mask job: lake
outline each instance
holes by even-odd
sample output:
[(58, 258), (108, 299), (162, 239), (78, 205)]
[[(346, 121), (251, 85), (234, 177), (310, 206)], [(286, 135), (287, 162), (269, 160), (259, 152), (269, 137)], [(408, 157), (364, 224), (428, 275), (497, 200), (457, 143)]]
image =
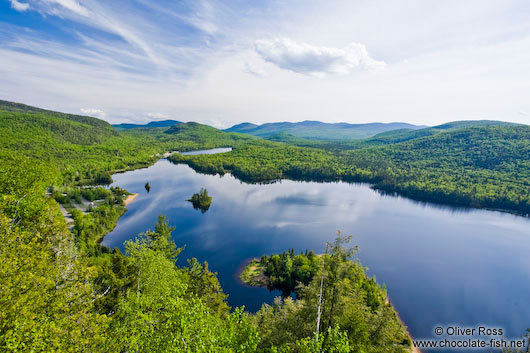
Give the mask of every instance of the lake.
[[(104, 238), (104, 246), (123, 248), (123, 242), (153, 227), (159, 214), (167, 215), (171, 225), (176, 226), (173, 237), (178, 246), (187, 245), (178, 262), (184, 266), (186, 258), (196, 257), (199, 261), (207, 261), (211, 270), (216, 272), (231, 306), (244, 306), (249, 311), (257, 311), (263, 302), (270, 302), (281, 293), (246, 286), (239, 281), (237, 273), (249, 259), (294, 248), (296, 252), (312, 249), (319, 253), (324, 251), (326, 241), (332, 241), (339, 229), (345, 234), (354, 236), (353, 243), (360, 246), (358, 256), (370, 275), (376, 275), (378, 282), (386, 284), (390, 298), (414, 338), (433, 338), (433, 327), (453, 325), (464, 327), (486, 326), (504, 329), (505, 337), (518, 338), (530, 324), (530, 219), (503, 212), (441, 206), (378, 193), (365, 184), (301, 182), (285, 180), (270, 184), (246, 184), (229, 175), (223, 177), (199, 174), (186, 165), (176, 165), (161, 159), (151, 167), (114, 175), (114, 184), (139, 195), (119, 221), (117, 227)], [(194, 209), (188, 199), (204, 186), (213, 198), (211, 208), (204, 214)], [(143, 188), (147, 180), (151, 185), (150, 194)]]

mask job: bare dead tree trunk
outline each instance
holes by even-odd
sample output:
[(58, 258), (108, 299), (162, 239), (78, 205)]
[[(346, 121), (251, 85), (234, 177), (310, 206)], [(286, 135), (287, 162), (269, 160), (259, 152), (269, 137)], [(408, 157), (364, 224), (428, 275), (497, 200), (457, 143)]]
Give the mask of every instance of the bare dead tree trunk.
[(316, 332), (316, 341), (318, 342), (319, 333), (321, 316), (322, 310), (323, 285), (325, 273), (325, 260), (327, 255), (328, 249), (329, 244), (326, 244), (326, 249), (325, 254), (323, 258), (323, 267), (320, 284), (320, 288), (318, 302), (317, 311)]
[[(332, 326), (333, 313), (336, 300), (336, 284), (334, 284), (333, 287), (333, 292), (331, 300), (331, 304), (329, 316), (328, 321), (328, 328), (331, 328)], [(324, 343), (327, 339), (327, 338), (329, 331), (326, 331), (324, 335)]]

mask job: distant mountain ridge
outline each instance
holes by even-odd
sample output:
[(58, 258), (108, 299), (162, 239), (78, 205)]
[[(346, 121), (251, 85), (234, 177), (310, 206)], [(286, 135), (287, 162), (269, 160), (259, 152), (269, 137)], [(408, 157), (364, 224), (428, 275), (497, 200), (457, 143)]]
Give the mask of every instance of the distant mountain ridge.
[(370, 138), (367, 142), (377, 144), (390, 144), (413, 140), (418, 138), (436, 135), (445, 132), (462, 129), (498, 126), (520, 126), (521, 124), (492, 120), (465, 120), (461, 121), (454, 121), (431, 127), (413, 130), (411, 129), (399, 129), (380, 133)]
[(303, 121), (294, 123), (290, 122), (268, 123), (258, 125), (247, 122), (235, 125), (222, 131), (244, 133), (265, 138), (281, 133), (286, 133), (300, 138), (329, 140), (344, 139), (359, 139), (368, 138), (384, 132), (401, 129), (418, 130), (426, 127), (401, 122), (385, 123), (372, 123), (360, 124), (338, 123), (326, 123), (318, 121)]
[(182, 123), (182, 122), (174, 120), (168, 119), (170, 120), (152, 121), (146, 124), (135, 124), (129, 123), (115, 124), (111, 125), (118, 130), (124, 130), (136, 128), (147, 128), (166, 127), (170, 127), (174, 125)]

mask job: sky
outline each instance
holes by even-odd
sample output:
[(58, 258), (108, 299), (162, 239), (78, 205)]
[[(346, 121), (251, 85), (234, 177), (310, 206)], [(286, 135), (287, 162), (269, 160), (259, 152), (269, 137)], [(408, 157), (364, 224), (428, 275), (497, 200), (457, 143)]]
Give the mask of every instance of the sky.
[(231, 0), (0, 0), (0, 98), (53, 110), (98, 117), (113, 123), (143, 123), (148, 121), (170, 119), (199, 122), (222, 128), (242, 122), (264, 123), (268, 122), (313, 120), (356, 123), (398, 121), (424, 125), (432, 125), (458, 120), (492, 119), (530, 124), (530, 0), (400, 0), (265, 0), (255, 1)]

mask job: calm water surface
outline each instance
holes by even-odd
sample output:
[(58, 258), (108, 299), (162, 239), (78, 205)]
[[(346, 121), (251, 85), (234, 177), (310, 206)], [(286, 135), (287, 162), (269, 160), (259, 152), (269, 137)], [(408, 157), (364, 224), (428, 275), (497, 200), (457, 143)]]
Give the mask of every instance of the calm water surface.
[[(173, 237), (178, 246), (187, 245), (179, 260), (183, 265), (190, 256), (208, 262), (212, 271), (216, 271), (231, 306), (245, 306), (248, 311), (257, 311), (263, 302), (270, 302), (280, 293), (242, 285), (237, 277), (237, 271), (251, 258), (284, 251), (291, 247), (300, 252), (308, 248), (323, 253), (326, 241), (333, 240), (337, 230), (354, 235), (354, 243), (360, 246), (359, 258), (380, 283), (385, 283), (393, 303), (415, 339), (433, 337), (433, 327), (452, 325), (474, 327), (481, 325), (504, 328), (506, 337), (519, 337), (530, 324), (530, 219), (510, 214), (485, 210), (459, 209), (416, 202), (405, 198), (381, 195), (364, 184), (299, 182), (285, 180), (274, 184), (260, 185), (244, 184), (228, 174), (222, 177), (198, 174), (186, 165), (176, 165), (161, 159), (154, 166), (113, 176), (114, 184), (140, 194), (120, 220), (115, 230), (106, 236), (104, 245), (123, 249), (123, 242), (153, 227), (159, 214), (165, 214), (176, 228)], [(204, 215), (185, 200), (205, 186), (214, 202)], [(150, 193), (146, 193), (144, 185), (147, 180), (152, 186)]]
[(228, 152), (232, 151), (232, 148), (230, 147), (226, 147), (224, 148), (217, 148), (205, 150), (191, 151), (187, 152), (183, 152), (180, 154), (185, 155), (191, 155), (210, 154), (215, 154)]

